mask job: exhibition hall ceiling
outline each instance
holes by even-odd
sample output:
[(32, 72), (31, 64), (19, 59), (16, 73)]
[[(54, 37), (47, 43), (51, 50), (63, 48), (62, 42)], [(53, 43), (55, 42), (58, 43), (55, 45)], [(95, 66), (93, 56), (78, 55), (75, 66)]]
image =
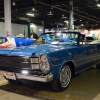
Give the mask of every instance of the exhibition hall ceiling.
[[(33, 23), (41, 25), (44, 25), (46, 27), (64, 27), (66, 23), (65, 21), (69, 21), (70, 10), (69, 1), (70, 0), (11, 0), (11, 11), (12, 23), (27, 24)], [(77, 26), (83, 26), (89, 29), (94, 28), (100, 28), (100, 0), (73, 0), (73, 4), (74, 18), (73, 16), (74, 21), (74, 25)], [(4, 21), (4, 0), (0, 0), (0, 21)]]

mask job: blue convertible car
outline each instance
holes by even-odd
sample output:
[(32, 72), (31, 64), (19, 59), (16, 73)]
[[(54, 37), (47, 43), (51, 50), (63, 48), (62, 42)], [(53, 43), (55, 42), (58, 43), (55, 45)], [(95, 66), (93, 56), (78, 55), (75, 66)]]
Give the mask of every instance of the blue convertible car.
[(33, 45), (27, 47), (23, 47), (11, 49), (9, 48), (5, 50), (6, 49), (0, 49), (0, 72), (6, 79), (11, 80), (18, 80), (23, 79), (36, 81), (45, 82), (50, 82), (53, 89), (57, 90), (58, 91), (62, 91), (66, 89), (70, 84), (72, 76), (76, 74), (94, 64), (99, 64), (100, 60), (100, 46), (99, 42), (92, 42), (92, 43), (84, 41), (84, 37), (86, 36), (80, 34), (79, 32), (63, 32), (59, 33), (45, 33), (40, 36), (34, 43)]

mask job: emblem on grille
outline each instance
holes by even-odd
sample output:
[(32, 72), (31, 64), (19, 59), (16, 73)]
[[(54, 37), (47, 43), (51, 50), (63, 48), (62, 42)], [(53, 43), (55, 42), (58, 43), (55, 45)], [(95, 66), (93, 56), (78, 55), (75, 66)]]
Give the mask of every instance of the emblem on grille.
[(24, 62), (28, 61), (26, 60), (28, 59), (24, 59)]

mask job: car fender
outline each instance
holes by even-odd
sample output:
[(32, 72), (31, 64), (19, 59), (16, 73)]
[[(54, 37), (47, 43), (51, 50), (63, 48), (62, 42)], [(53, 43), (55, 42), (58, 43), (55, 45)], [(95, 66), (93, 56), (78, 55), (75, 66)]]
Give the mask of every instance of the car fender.
[(57, 71), (56, 69), (56, 73), (55, 70), (52, 72), (54, 76), (54, 80), (58, 78), (61, 70), (64, 65), (70, 62), (72, 62), (74, 65), (75, 68), (75, 64), (73, 60), (64, 60), (59, 67)]

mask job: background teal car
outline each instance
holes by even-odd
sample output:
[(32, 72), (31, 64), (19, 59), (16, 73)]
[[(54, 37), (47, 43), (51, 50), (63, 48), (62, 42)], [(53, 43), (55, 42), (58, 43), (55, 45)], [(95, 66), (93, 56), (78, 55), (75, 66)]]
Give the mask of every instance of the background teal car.
[[(63, 33), (62, 31), (59, 35), (58, 33), (45, 33), (40, 36), (34, 43), (33, 45), (27, 47), (23, 47), (11, 49), (9, 48), (5, 50), (6, 49), (1, 49), (0, 52), (0, 72), (6, 79), (11, 80), (18, 80), (23, 79), (36, 81), (45, 82), (50, 82), (53, 89), (54, 89), (57, 91), (62, 91), (66, 89), (67, 89), (70, 84), (72, 77), (73, 76), (81, 71), (90, 67), (91, 65), (99, 63), (100, 59), (100, 44), (86, 44), (81, 42), (84, 42), (84, 36), (82, 35), (78, 32), (69, 32)], [(56, 38), (60, 38), (60, 34), (63, 36), (61, 38), (65, 37), (71, 41), (56, 41), (55, 42)]]

